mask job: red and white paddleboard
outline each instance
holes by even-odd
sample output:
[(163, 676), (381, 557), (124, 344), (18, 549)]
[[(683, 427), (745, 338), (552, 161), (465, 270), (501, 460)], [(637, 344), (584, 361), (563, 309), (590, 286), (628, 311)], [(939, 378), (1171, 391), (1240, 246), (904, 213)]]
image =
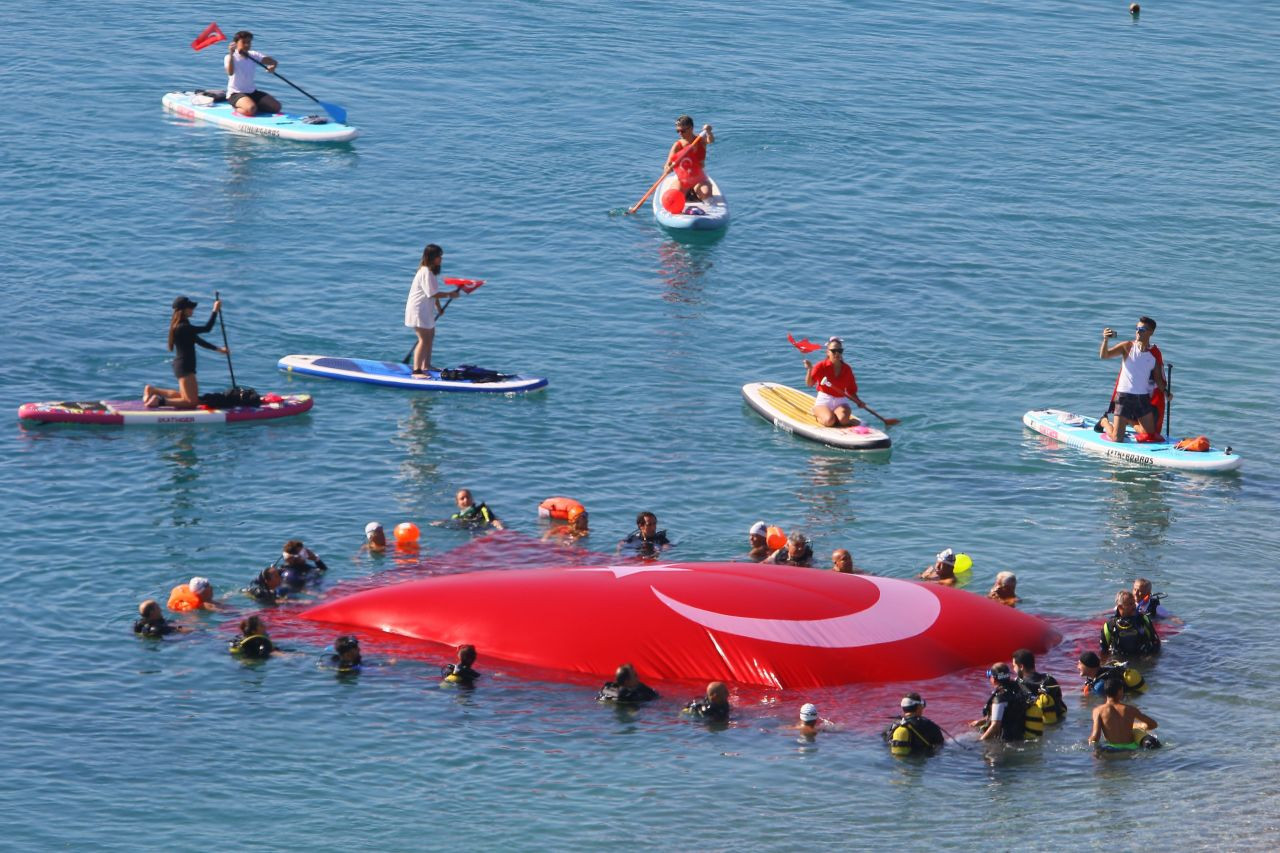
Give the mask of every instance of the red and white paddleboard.
[(276, 419), (301, 414), (312, 408), (313, 400), (309, 394), (279, 396), (278, 401), (265, 403), (255, 407), (176, 409), (172, 407), (146, 408), (141, 400), (65, 401), (35, 402), (23, 404), (18, 411), (19, 420), (32, 423), (67, 423), (114, 426), (163, 426), (179, 424), (218, 424)]

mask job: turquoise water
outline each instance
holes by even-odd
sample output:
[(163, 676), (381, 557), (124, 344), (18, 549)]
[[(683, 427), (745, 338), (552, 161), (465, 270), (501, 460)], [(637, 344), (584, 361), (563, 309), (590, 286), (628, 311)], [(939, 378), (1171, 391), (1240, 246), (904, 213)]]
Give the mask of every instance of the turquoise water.
[[(172, 297), (223, 294), (237, 379), (259, 389), (313, 392), (315, 412), (290, 422), (225, 429), (96, 430), (13, 427), (3, 447), (4, 629), (11, 665), (0, 737), (0, 812), (13, 847), (568, 848), (636, 839), (671, 847), (1077, 845), (1272, 848), (1278, 839), (1274, 753), (1280, 685), (1272, 669), (1277, 478), (1274, 278), (1279, 260), (1276, 10), (1268, 5), (1152, 3), (1135, 22), (1122, 4), (735, 4), (709, 0), (687, 14), (667, 4), (517, 3), (225, 6), (216, 11), (224, 31), (249, 27), (294, 83), (347, 108), (364, 135), (353, 144), (317, 150), (191, 124), (161, 111), (166, 90), (219, 85), (220, 45), (195, 55), (188, 46), (213, 12), (191, 3), (103, 18), (101, 5), (18, 3), (23, 38), (4, 37), (9, 90), (39, 97), (0, 155), (2, 402), (129, 396), (170, 375), (163, 339)], [(595, 707), (592, 685), (526, 678), (480, 656), (489, 679), (471, 695), (437, 690), (434, 665), (400, 658), (346, 682), (317, 667), (319, 643), (256, 667), (230, 661), (219, 616), (177, 641), (144, 645), (129, 634), (135, 604), (199, 573), (225, 592), (245, 585), (289, 537), (301, 536), (347, 581), (386, 567), (357, 554), (364, 522), (439, 519), (467, 485), (512, 523), (511, 560), (530, 561), (539, 499), (568, 492), (591, 508), (595, 549), (609, 551), (639, 509), (653, 509), (689, 561), (737, 556), (756, 518), (811, 533), (821, 555), (843, 545), (870, 571), (906, 577), (948, 544), (975, 556), (971, 589), (1012, 568), (1028, 611), (1091, 621), (1137, 573), (1152, 579), (1187, 625), (1168, 645), (1140, 705), (1161, 723), (1162, 753), (1099, 762), (1087, 750), (1084, 705), (1042, 745), (1000, 754), (952, 747), (926, 765), (892, 761), (875, 737), (898, 689), (737, 694), (739, 721), (717, 733), (674, 719), (691, 685), (659, 686), (669, 698), (631, 718)], [(1095, 358), (1099, 329), (1156, 316), (1158, 342), (1175, 367), (1173, 432), (1232, 444), (1246, 459), (1237, 475), (1169, 475), (1102, 462), (1023, 431), (1021, 412), (1046, 405), (1097, 413), (1116, 372)], [(522, 399), (431, 397), (277, 374), (275, 360), (288, 352), (399, 358), (413, 341), (401, 324), (404, 298), (423, 243), (445, 246), (445, 273), (489, 280), (440, 321), (438, 358), (550, 376), (548, 391)], [(786, 336), (844, 335), (866, 401), (902, 421), (890, 460), (860, 460), (777, 433), (740, 403), (741, 383), (802, 378)], [(678, 112), (717, 128), (708, 164), (733, 206), (734, 224), (720, 241), (681, 244), (625, 209), (656, 177)], [(985, 693), (979, 674), (965, 674), (929, 710), (951, 728), (977, 714)], [(425, 554), (456, 570), (485, 562), (464, 533), (429, 530)], [(804, 748), (781, 729), (810, 697), (841, 727)], [(200, 353), (206, 388), (226, 381), (218, 359)], [(304, 97), (265, 81), (290, 109), (308, 110)], [(1049, 670), (1075, 685), (1062, 650)]]

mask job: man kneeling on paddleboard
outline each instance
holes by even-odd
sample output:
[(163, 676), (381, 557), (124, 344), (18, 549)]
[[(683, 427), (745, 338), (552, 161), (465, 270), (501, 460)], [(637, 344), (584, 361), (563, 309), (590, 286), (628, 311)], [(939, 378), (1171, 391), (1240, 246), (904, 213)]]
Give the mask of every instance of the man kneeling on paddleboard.
[(271, 57), (251, 49), (253, 34), (248, 31), (238, 31), (229, 45), (224, 64), (228, 79), (226, 94), (227, 100), (231, 107), (246, 116), (252, 116), (261, 111), (270, 114), (280, 112), (281, 104), (275, 97), (255, 86), (255, 69), (259, 65), (273, 73), (278, 63)]
[(1116, 335), (1112, 328), (1104, 328), (1099, 350), (1099, 359), (1122, 358), (1122, 365), (1113, 396), (1110, 418), (1105, 421), (1109, 439), (1118, 443), (1124, 440), (1127, 426), (1134, 423), (1147, 435), (1158, 436), (1161, 428), (1160, 410), (1153, 403), (1153, 392), (1158, 388), (1165, 401), (1173, 397), (1164, 377), (1162, 356), (1150, 340), (1157, 323), (1152, 319), (1142, 315), (1136, 325), (1134, 338), (1108, 347), (1108, 340)]

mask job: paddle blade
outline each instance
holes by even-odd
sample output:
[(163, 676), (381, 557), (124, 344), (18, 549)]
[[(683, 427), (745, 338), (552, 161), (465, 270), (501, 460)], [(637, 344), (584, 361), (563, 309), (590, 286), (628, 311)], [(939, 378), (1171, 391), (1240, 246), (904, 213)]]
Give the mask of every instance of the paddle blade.
[(463, 292), (469, 294), (484, 284), (485, 280), (445, 277), (442, 282), (449, 286), (458, 288)]
[(810, 353), (822, 349), (822, 345), (813, 343), (806, 338), (798, 341), (788, 332), (787, 339), (792, 345), (803, 353)]
[(225, 34), (221, 31), (216, 22), (213, 22), (201, 32), (191, 44), (192, 50), (199, 51), (213, 44), (226, 40)]
[(328, 114), (335, 122), (342, 124), (347, 124), (347, 111), (343, 108), (337, 105), (321, 101), (316, 101)]

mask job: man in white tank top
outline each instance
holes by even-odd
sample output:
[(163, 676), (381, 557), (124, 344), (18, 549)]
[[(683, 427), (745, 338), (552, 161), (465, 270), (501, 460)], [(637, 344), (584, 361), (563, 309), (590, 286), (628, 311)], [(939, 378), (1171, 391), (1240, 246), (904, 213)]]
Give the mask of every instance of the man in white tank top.
[(1108, 340), (1116, 335), (1110, 327), (1104, 329), (1099, 351), (1100, 359), (1122, 357), (1122, 365), (1117, 383), (1111, 418), (1107, 424), (1109, 437), (1112, 441), (1123, 442), (1127, 426), (1135, 423), (1145, 434), (1158, 435), (1161, 426), (1156, 417), (1157, 411), (1151, 402), (1151, 393), (1157, 387), (1163, 392), (1167, 401), (1172, 397), (1159, 362), (1152, 351), (1151, 338), (1157, 323), (1144, 315), (1137, 320), (1134, 339), (1108, 346)]

